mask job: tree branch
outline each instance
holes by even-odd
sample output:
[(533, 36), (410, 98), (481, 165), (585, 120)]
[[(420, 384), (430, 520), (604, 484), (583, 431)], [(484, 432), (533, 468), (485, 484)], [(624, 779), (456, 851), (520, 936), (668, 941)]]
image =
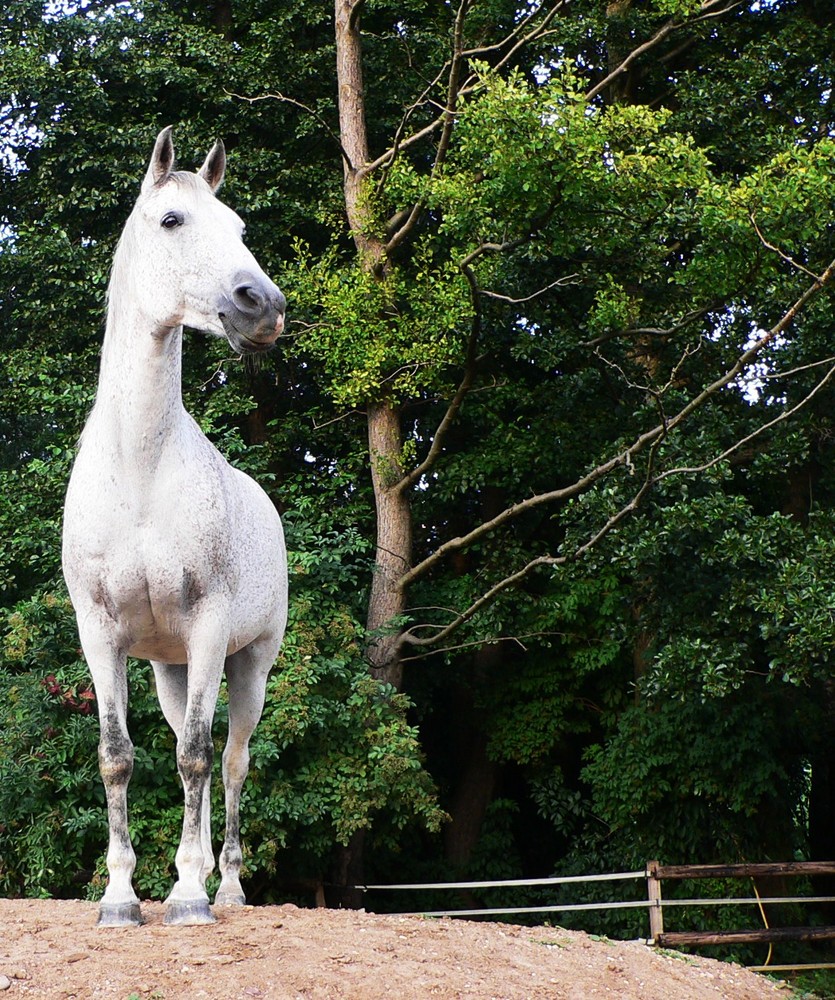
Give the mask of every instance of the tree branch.
[(703, 19), (708, 16), (715, 16), (726, 12), (737, 5), (726, 0), (704, 0), (700, 8), (701, 14), (697, 17), (684, 20), (673, 18), (668, 21), (648, 40), (631, 51), (621, 63), (585, 94), (586, 101), (591, 101), (610, 85), (618, 76), (627, 71), (634, 61), (648, 51), (654, 48), (670, 34), (680, 28)]
[[(489, 297), (514, 301), (495, 293), (483, 291), (480, 287), (472, 265), (484, 252), (501, 252), (518, 247), (531, 238), (553, 212), (556, 206), (556, 200), (541, 219), (535, 221), (523, 236), (502, 244), (484, 243), (465, 257), (459, 266), (469, 285), (474, 312), (466, 353), (463, 376), (456, 392), (433, 437), (433, 441), (424, 460), (396, 484), (395, 490), (402, 491), (413, 486), (434, 463), (441, 452), (446, 435), (455, 419), (466, 396), (471, 388), (475, 373), (476, 351), (481, 332), (481, 318), (480, 297)], [(568, 282), (573, 276), (561, 279), (518, 302), (528, 301), (553, 287)]]
[[(454, 74), (460, 76), (460, 67), (465, 59), (487, 55), (500, 50), (512, 43), (539, 14), (541, 10), (535, 10), (521, 21), (514, 30), (501, 41), (490, 46), (463, 50), (463, 22), (472, 0), (461, 0), (453, 27), (454, 47), (453, 56), (441, 69), (436, 76), (425, 88), (422, 94), (406, 111), (396, 133), (391, 147), (367, 165), (364, 172), (369, 174), (383, 167), (389, 166), (400, 150), (405, 149), (434, 133), (439, 128), (446, 128), (451, 125), (453, 103), (450, 99), (450, 86), (448, 88), (446, 105), (438, 116), (425, 126), (406, 138), (402, 138), (406, 123), (417, 108), (423, 107), (432, 91), (449, 67), (448, 79), (452, 82)], [(517, 43), (495, 68), (500, 68), (520, 47), (533, 41), (545, 33), (548, 25), (561, 10), (570, 4), (571, 0), (560, 0), (539, 25)], [(465, 93), (471, 93), (476, 77), (472, 74), (462, 83), (456, 80), (456, 99)]]
[[(652, 448), (664, 436), (685, 422), (689, 416), (720, 390), (735, 380), (767, 346), (786, 329), (811, 299), (830, 283), (835, 275), (835, 259), (822, 274), (798, 298), (775, 325), (751, 346), (739, 355), (735, 363), (682, 407), (676, 414), (639, 435), (627, 449), (598, 465), (569, 485), (529, 497), (512, 505), (494, 517), (461, 536), (450, 539), (405, 573), (398, 581), (399, 588), (404, 589), (425, 575), (449, 554), (469, 546), (511, 520), (530, 510), (580, 495), (615, 469), (632, 464), (634, 457), (648, 447)], [(564, 557), (539, 557), (517, 573), (506, 579), (510, 582), (498, 584), (476, 602), (477, 606), (468, 610), (470, 617), (497, 594), (537, 566), (565, 561)], [(610, 530), (609, 521), (602, 531)]]
[[(441, 119), (441, 132), (430, 176), (435, 178), (443, 166), (451, 139), (459, 91), (459, 84), (462, 65), (463, 31), (464, 19), (473, 0), (460, 0), (453, 27), (452, 50), (447, 86), (446, 104)], [(405, 222), (391, 237), (386, 244), (386, 252), (389, 253), (401, 244), (412, 231), (422, 211), (424, 202), (420, 199), (412, 208)]]
[[(699, 473), (706, 471), (728, 458), (764, 432), (789, 419), (806, 406), (829, 382), (835, 375), (835, 365), (832, 365), (820, 381), (796, 404), (789, 409), (781, 412), (778, 416), (762, 425), (726, 449), (720, 454), (698, 466), (682, 466), (667, 470), (655, 477), (654, 483), (660, 482), (667, 478), (676, 475)], [(835, 359), (829, 358), (830, 363)], [(802, 366), (806, 368), (812, 366)]]
[(468, 281), (471, 291), (471, 297), (475, 310), (468, 339), (464, 367), (464, 373), (455, 394), (435, 432), (429, 451), (423, 460), (397, 483), (395, 488), (401, 492), (412, 487), (434, 464), (441, 452), (446, 436), (456, 417), (472, 385), (475, 373), (476, 351), (481, 332), (481, 313), (478, 301), (478, 285), (472, 270), (468, 266), (462, 265), (461, 269)]
[(250, 103), (254, 103), (265, 100), (275, 100), (295, 106), (308, 113), (324, 128), (330, 138), (335, 142), (346, 165), (349, 169), (353, 169), (352, 161), (336, 132), (329, 126), (327, 122), (315, 109), (300, 101), (277, 92), (251, 97), (244, 96), (224, 89), (227, 96)]
[(813, 278), (818, 278), (813, 272), (795, 260), (784, 252), (778, 247), (767, 241), (757, 225), (754, 213), (750, 213), (749, 218), (751, 223), (759, 239), (765, 248), (775, 253), (784, 261), (797, 270)]
[[(500, 51), (515, 41), (540, 14), (542, 7), (538, 7), (519, 21), (515, 28), (502, 40), (487, 46), (478, 47), (464, 51), (463, 55), (468, 58), (485, 56), (491, 53)], [(523, 41), (526, 43), (537, 38), (541, 32), (545, 30), (549, 21), (563, 8), (569, 4), (571, 0), (560, 0), (546, 16), (542, 24), (529, 33)]]
[[(403, 641), (414, 647), (430, 646), (443, 641), (506, 590), (518, 584), (534, 570), (542, 566), (557, 566), (576, 561), (595, 546), (629, 515), (635, 511), (654, 486), (671, 476), (701, 473), (715, 466), (768, 430), (789, 419), (809, 403), (835, 377), (835, 365), (832, 365), (822, 379), (795, 405), (759, 427), (710, 460), (698, 466), (683, 466), (653, 474), (655, 456), (666, 433), (680, 422), (680, 414), (665, 423), (664, 430), (652, 441), (645, 479), (641, 487), (630, 501), (609, 517), (602, 527), (585, 542), (569, 552), (556, 556), (544, 555), (536, 557), (520, 569), (500, 580), (445, 626), (437, 626), (437, 632), (427, 636), (415, 636), (412, 630), (407, 630), (402, 637)], [(835, 260), (825, 273), (795, 304), (775, 327), (759, 340), (755, 348), (759, 351), (798, 314), (798, 303), (804, 303), (830, 280), (835, 272)], [(436, 627), (430, 625), (414, 627)]]
[(576, 280), (580, 277), (579, 273), (575, 273), (556, 280), (529, 295), (519, 298), (515, 298), (484, 289), (478, 290), (481, 296), (515, 305), (527, 303), (545, 294), (554, 288), (583, 283)]
[(591, 538), (571, 552), (557, 556), (544, 555), (536, 557), (519, 570), (496, 583), (446, 626), (440, 627), (439, 631), (430, 636), (417, 637), (410, 629), (403, 633), (402, 640), (413, 646), (428, 646), (442, 641), (477, 614), (479, 610), (493, 602), (500, 593), (518, 584), (535, 569), (541, 566), (552, 566), (564, 565), (581, 557), (607, 535), (624, 519), (640, 506), (641, 502), (653, 485), (651, 471), (656, 451), (661, 442), (660, 435), (651, 448), (647, 474), (641, 487), (630, 501), (607, 519), (605, 523)]
[(431, 656), (473, 647), (481, 647), (488, 643), (495, 644), (506, 642), (514, 642), (526, 651), (526, 648), (522, 640), (547, 636), (556, 636), (565, 638), (569, 633), (552, 631), (538, 631), (517, 635), (507, 635), (485, 638), (481, 638), (435, 649), (402, 658), (401, 662), (411, 662), (427, 658)]
[(670, 336), (683, 329), (695, 320), (703, 317), (712, 310), (720, 307), (723, 303), (715, 302), (711, 304), (689, 312), (678, 322), (667, 328), (651, 327), (638, 327), (610, 332), (581, 343), (580, 346), (595, 348), (608, 341), (623, 336)]

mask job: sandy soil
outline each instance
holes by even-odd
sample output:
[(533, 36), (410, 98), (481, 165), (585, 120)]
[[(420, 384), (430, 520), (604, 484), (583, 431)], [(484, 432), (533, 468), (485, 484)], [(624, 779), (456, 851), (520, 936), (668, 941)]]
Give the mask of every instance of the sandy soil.
[(144, 925), (138, 928), (96, 929), (96, 905), (77, 901), (0, 900), (0, 997), (115, 998), (122, 1000), (247, 1000), (254, 997), (281, 1000), (388, 1000), (422, 1000), (426, 998), (499, 1000), (786, 1000), (786, 990), (738, 966), (654, 951), (639, 943), (611, 942), (556, 928), (524, 928), (505, 924), (373, 915), (354, 911), (300, 909), (292, 905), (218, 910), (215, 925), (183, 928), (164, 927), (161, 903), (143, 903)]

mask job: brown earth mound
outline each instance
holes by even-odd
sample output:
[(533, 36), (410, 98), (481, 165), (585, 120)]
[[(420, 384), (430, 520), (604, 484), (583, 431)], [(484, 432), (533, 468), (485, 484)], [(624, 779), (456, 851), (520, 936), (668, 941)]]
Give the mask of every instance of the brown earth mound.
[(776, 1000), (787, 997), (784, 989), (760, 976), (730, 964), (654, 951), (639, 943), (607, 941), (556, 928), (527, 928), (504, 924), (372, 915), (354, 911), (300, 909), (292, 905), (218, 910), (214, 926), (164, 927), (161, 903), (143, 903), (144, 926), (138, 928), (96, 929), (96, 905), (79, 901), (0, 900), (0, 997), (113, 998), (120, 1000), (248, 1000), (253, 997), (280, 1000), (421, 1000), (425, 998), (499, 1000)]

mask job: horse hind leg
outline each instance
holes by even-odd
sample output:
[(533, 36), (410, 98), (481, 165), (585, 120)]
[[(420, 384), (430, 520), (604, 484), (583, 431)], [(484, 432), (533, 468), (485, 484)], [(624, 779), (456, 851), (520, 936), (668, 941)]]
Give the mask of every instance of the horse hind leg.
[(154, 663), (158, 694), (163, 713), (177, 736), (177, 762), (185, 798), (182, 836), (175, 860), (179, 879), (166, 900), (165, 924), (202, 924), (214, 922), (205, 888), (206, 879), (213, 869), (214, 861), (211, 845), (210, 814), (210, 785), (212, 754), (211, 729), (219, 681), (210, 669), (201, 674), (199, 667), (187, 669), (185, 665)]
[(263, 710), (267, 678), (278, 651), (279, 643), (271, 637), (263, 637), (226, 659), (226, 671), (229, 704), (228, 708), (229, 728), (227, 741), (223, 756), (223, 775), (225, 794), (226, 826), (224, 843), (220, 856), (221, 883), (215, 899), (216, 905), (243, 905), (246, 899), (240, 880), (242, 853), (240, 837), (240, 800), (242, 788), (249, 769), (249, 741)]
[[(187, 677), (187, 666), (183, 664), (171, 664), (152, 661), (154, 672), (158, 699), (165, 718), (174, 733), (178, 743), (182, 739), (184, 727), (188, 688)], [(212, 846), (211, 829), (210, 782), (206, 782), (201, 811), (201, 842), (203, 853), (203, 864), (200, 877), (203, 886), (214, 869), (215, 862)]]

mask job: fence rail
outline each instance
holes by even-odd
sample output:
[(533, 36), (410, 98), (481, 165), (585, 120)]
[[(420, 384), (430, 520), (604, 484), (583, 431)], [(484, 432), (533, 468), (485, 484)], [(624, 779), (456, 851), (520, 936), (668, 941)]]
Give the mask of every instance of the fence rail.
[(646, 877), (646, 870), (631, 872), (573, 876), (552, 877), (536, 879), (460, 882), (452, 883), (446, 882), (440, 883), (402, 884), (366, 885), (359, 887), (365, 890), (419, 890), (458, 889), (522, 887), (621, 880), (634, 879), (642, 879)]
[[(769, 944), (791, 941), (813, 942), (835, 940), (835, 926), (819, 927), (769, 927), (762, 906), (784, 904), (835, 903), (835, 896), (760, 896), (715, 898), (663, 899), (662, 882), (689, 879), (746, 879), (807, 876), (835, 876), (835, 862), (802, 862), (717, 865), (663, 865), (651, 860), (644, 870), (626, 872), (534, 879), (435, 883), (411, 883), (356, 886), (361, 891), (463, 890), (564, 885), (633, 880), (646, 880), (647, 899), (518, 907), (488, 907), (473, 909), (421, 910), (406, 914), (439, 917), (504, 916), (643, 908), (648, 911), (649, 929), (648, 945), (671, 947), (694, 947), (710, 945)], [(698, 931), (664, 932), (664, 908), (718, 906), (753, 905), (758, 908), (765, 927), (716, 932)], [(755, 970), (786, 971), (796, 969), (835, 968), (835, 963), (815, 963), (806, 965), (750, 966)]]

